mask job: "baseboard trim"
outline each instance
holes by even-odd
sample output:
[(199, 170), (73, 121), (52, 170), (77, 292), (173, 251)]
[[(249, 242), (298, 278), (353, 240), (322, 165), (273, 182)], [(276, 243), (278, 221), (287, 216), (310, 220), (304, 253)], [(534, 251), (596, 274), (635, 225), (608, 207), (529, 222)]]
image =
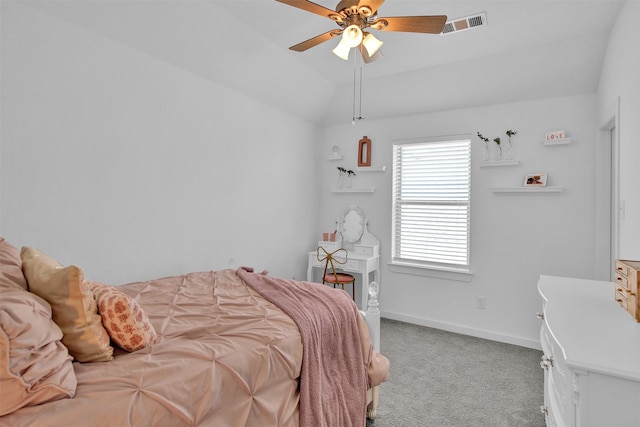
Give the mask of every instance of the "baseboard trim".
[(534, 349), (541, 350), (541, 345), (539, 341), (494, 332), (480, 329), (473, 328), (448, 322), (444, 322), (407, 315), (399, 313), (381, 310), (381, 317), (404, 322), (433, 328), (490, 340)]

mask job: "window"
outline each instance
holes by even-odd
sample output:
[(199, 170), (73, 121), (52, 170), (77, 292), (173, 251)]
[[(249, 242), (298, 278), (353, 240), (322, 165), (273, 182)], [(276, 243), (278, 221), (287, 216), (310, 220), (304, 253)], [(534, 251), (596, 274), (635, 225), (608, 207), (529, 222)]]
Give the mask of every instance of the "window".
[(443, 137), (428, 140), (396, 141), (393, 146), (392, 264), (457, 271), (469, 271), (470, 202), (470, 137)]

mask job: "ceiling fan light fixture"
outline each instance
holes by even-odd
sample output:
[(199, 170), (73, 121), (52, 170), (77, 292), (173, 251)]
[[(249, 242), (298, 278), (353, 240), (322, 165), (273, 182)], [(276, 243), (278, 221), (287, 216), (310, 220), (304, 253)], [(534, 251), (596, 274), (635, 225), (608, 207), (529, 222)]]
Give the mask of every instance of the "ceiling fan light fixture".
[[(308, 0), (275, 0), (277, 1), (330, 19), (338, 24), (339, 29), (329, 31), (288, 48), (298, 52), (303, 52), (328, 40), (342, 34), (340, 43), (333, 49), (333, 53), (344, 60), (348, 60), (351, 48), (358, 48), (366, 64), (382, 57), (380, 49), (383, 42), (377, 39), (366, 30), (419, 33), (430, 34), (445, 34), (448, 28), (455, 29), (453, 23), (447, 22), (447, 16), (443, 15), (417, 16), (400, 16), (384, 18), (378, 18), (378, 9), (385, 0), (340, 0), (334, 11)], [(473, 16), (468, 18), (468, 27), (485, 24), (484, 11), (481, 16)], [(456, 25), (461, 20), (456, 20)]]
[(349, 53), (351, 49), (351, 47), (346, 43), (345, 43), (344, 39), (341, 39), (338, 45), (333, 49), (333, 53), (337, 56), (346, 61), (349, 59)]
[(365, 32), (364, 37), (362, 43), (366, 49), (369, 56), (374, 56), (375, 54), (380, 48), (383, 44), (383, 42), (377, 39), (373, 34)]
[(349, 25), (343, 32), (342, 40), (350, 47), (357, 47), (362, 42), (363, 38), (363, 34), (361, 29), (356, 25)]
[(360, 52), (363, 59), (366, 64), (370, 63), (379, 59), (382, 59), (383, 57), (381, 50), (377, 50), (373, 55), (369, 55), (369, 54), (363, 44), (359, 46), (359, 48)]

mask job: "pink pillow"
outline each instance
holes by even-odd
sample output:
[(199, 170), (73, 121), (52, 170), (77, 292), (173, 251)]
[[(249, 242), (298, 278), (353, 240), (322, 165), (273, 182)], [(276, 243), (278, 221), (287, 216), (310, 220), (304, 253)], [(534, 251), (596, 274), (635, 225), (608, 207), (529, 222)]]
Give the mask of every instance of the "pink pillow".
[(113, 287), (95, 282), (87, 281), (87, 285), (96, 298), (103, 325), (109, 334), (113, 342), (123, 349), (131, 352), (142, 349), (151, 344), (156, 343), (157, 335), (146, 314), (136, 300)]
[(66, 347), (61, 343), (62, 331), (52, 320), (52, 312), (49, 304), (37, 296), (21, 289), (3, 289), (0, 307), (0, 417), (24, 407), (75, 396), (77, 382), (70, 356)]
[(10, 288), (14, 288), (28, 290), (27, 283), (22, 270), (22, 263), (18, 249), (7, 242), (4, 237), (0, 237), (0, 290), (4, 290)]

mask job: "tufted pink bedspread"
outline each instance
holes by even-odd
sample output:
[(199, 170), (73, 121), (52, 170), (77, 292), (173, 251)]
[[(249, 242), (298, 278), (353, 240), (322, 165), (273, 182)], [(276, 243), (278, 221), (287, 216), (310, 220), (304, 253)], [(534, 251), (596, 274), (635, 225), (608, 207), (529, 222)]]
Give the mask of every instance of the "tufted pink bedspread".
[(76, 397), (21, 409), (0, 419), (1, 426), (97, 426), (168, 426), (209, 426), (214, 427), (257, 426), (299, 426), (299, 382), (303, 361), (303, 350), (300, 333), (293, 320), (247, 285), (232, 269), (210, 272), (202, 272), (119, 286), (120, 290), (136, 298), (145, 310), (161, 340), (149, 348), (131, 353), (116, 348), (114, 361), (98, 363), (73, 363), (78, 383)]
[(74, 363), (78, 384), (75, 398), (61, 400), (33, 407), (26, 407), (0, 419), (1, 426), (103, 426), (107, 427), (144, 426), (212, 426), (298, 426), (298, 381), (302, 360), (302, 347), (298, 330), (294, 322), (280, 310), (259, 295), (238, 278), (233, 270), (212, 271), (119, 286), (119, 290), (136, 297), (148, 315), (162, 341), (149, 348), (129, 354), (117, 348), (115, 360), (98, 363)]

